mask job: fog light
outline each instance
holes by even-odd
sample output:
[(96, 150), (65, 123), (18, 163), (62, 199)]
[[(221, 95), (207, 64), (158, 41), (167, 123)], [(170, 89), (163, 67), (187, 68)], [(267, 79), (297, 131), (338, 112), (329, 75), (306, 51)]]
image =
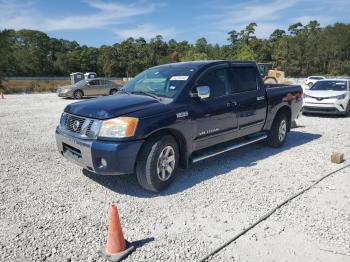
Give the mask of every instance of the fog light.
[(107, 165), (107, 161), (103, 158), (101, 158), (101, 165), (102, 167), (106, 167)]

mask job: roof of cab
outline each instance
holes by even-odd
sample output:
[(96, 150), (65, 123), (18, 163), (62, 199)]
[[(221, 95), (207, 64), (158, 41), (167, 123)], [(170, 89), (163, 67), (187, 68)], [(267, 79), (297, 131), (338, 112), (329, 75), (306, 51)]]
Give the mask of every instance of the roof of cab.
[(251, 64), (255, 65), (256, 63), (252, 61), (240, 61), (222, 60), (203, 60), (199, 61), (195, 61), (181, 62), (167, 64), (159, 65), (151, 68), (153, 69), (167, 67), (181, 67), (194, 68), (198, 69), (204, 66), (211, 65), (213, 65), (223, 63), (232, 63), (247, 64)]

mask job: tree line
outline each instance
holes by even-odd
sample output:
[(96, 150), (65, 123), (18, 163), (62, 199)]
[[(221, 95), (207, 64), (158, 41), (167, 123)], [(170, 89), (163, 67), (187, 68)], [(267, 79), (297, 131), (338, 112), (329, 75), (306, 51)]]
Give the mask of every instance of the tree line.
[(337, 23), (326, 27), (321, 27), (317, 21), (311, 21), (307, 24), (297, 23), (290, 25), (287, 32), (281, 29), (275, 29), (268, 39), (257, 39), (255, 32), (258, 25), (255, 23), (251, 23), (241, 30), (233, 30), (228, 33), (228, 43), (224, 45), (209, 44), (205, 38), (199, 38), (193, 45), (187, 41), (177, 41), (173, 39), (166, 41), (159, 35), (147, 41), (142, 37), (135, 39), (131, 37), (121, 42), (111, 46), (103, 45), (99, 48), (80, 45), (75, 41), (69, 41), (50, 37), (43, 32), (25, 29), (17, 31), (7, 29), (0, 31), (0, 77), (9, 76), (66, 76), (73, 72), (95, 71), (99, 76), (131, 77), (149, 67), (161, 64), (182, 61), (216, 59), (241, 60), (254, 60), (258, 62), (272, 62), (275, 67), (286, 72), (287, 76), (307, 76), (311, 74), (350, 75), (350, 24)]

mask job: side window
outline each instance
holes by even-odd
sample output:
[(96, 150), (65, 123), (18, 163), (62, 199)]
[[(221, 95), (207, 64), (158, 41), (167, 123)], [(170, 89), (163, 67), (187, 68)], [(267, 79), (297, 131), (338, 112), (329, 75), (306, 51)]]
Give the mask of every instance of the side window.
[(251, 91), (256, 91), (257, 89), (257, 76), (256, 71), (254, 67), (234, 67), (233, 69), (234, 81), (233, 88), (233, 92), (236, 93)]
[(209, 86), (210, 90), (210, 98), (215, 98), (227, 95), (230, 93), (231, 87), (231, 80), (230, 69), (226, 68), (222, 68), (224, 69), (218, 69), (207, 72), (204, 76), (202, 76), (198, 82), (199, 86)]
[(93, 80), (88, 83), (92, 86), (94, 86), (99, 85), (99, 80)]

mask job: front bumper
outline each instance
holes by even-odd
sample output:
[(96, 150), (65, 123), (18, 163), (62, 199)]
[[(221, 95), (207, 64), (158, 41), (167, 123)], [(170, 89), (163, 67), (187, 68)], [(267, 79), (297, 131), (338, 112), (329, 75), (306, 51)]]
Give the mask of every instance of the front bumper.
[(307, 106), (303, 106), (302, 111), (303, 112), (307, 113), (324, 114), (336, 114), (334, 115), (341, 114), (345, 114), (345, 111), (339, 111), (337, 108), (333, 107), (319, 107)]
[(324, 99), (320, 101), (316, 99), (312, 98), (306, 98), (305, 97), (303, 106), (302, 111), (308, 113), (312, 113), (333, 114), (345, 114), (346, 110), (347, 102), (346, 100), (339, 100), (331, 98), (332, 99)]
[(58, 96), (61, 97), (70, 97), (73, 95), (69, 92), (65, 93), (58, 93)]
[[(133, 173), (138, 153), (144, 141), (142, 140), (137, 141), (116, 143), (90, 139), (83, 139), (72, 136), (63, 132), (58, 127), (56, 130), (56, 141), (59, 152), (68, 160), (92, 172), (103, 175), (111, 175), (128, 174)], [(102, 163), (108, 163), (105, 165)]]

